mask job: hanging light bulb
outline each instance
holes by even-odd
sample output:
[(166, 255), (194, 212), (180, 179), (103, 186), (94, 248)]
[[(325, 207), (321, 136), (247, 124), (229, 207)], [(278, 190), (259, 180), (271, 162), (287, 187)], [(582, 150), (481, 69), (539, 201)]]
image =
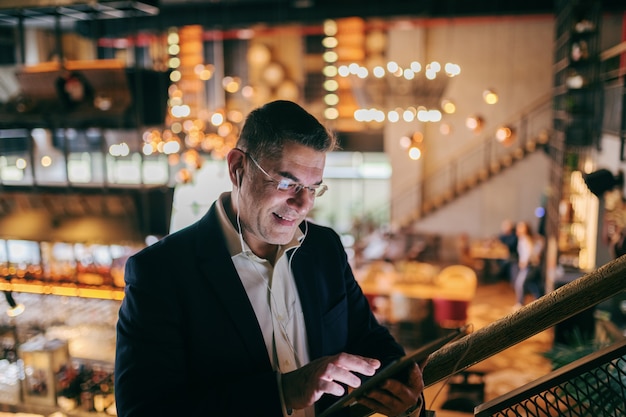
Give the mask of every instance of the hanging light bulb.
[(408, 135), (400, 139), (407, 145), (409, 158), (413, 160), (419, 160), (422, 155), (422, 149), (424, 137), (422, 133), (417, 131), (408, 136)]
[(406, 149), (408, 150), (411, 145), (412, 142), (410, 137), (407, 135), (405, 135), (400, 138), (399, 143), (402, 149)]
[(508, 126), (500, 126), (496, 131), (495, 136), (497, 140), (505, 146), (510, 146), (514, 141), (516, 137), (514, 129)]
[(454, 114), (456, 110), (456, 106), (454, 102), (448, 99), (443, 99), (441, 103), (441, 107), (443, 111), (447, 114)]
[(499, 98), (497, 93), (492, 89), (487, 89), (483, 91), (483, 97), (484, 101), (488, 104), (493, 104), (497, 103)]
[(484, 122), (484, 120), (479, 116), (471, 116), (467, 118), (465, 123), (467, 128), (475, 133), (479, 133), (482, 129)]
[(418, 160), (420, 159), (422, 154), (421, 150), (416, 146), (414, 146), (409, 149), (409, 157), (413, 160)]

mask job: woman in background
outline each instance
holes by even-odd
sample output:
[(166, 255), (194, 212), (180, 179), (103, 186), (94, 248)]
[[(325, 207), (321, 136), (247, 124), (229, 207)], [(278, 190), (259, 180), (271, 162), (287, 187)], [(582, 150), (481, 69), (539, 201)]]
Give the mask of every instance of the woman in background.
[(518, 263), (519, 271), (515, 277), (513, 283), (516, 299), (515, 309), (518, 309), (524, 305), (524, 301), (527, 288), (538, 299), (541, 295), (539, 282), (540, 280), (540, 269), (539, 267), (544, 246), (544, 241), (542, 236), (533, 234), (531, 227), (527, 222), (519, 222), (516, 226), (516, 232), (518, 239), (517, 251), (518, 253)]

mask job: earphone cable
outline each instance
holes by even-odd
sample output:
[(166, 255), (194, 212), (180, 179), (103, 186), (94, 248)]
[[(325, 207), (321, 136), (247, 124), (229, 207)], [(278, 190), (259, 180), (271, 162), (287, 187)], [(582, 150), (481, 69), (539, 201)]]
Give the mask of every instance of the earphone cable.
[[(277, 322), (282, 336), (286, 342), (293, 355), (296, 360), (298, 367), (302, 365), (302, 362), (285, 327), (285, 323), (277, 318), (274, 312), (278, 309), (278, 305), (271, 288), (268, 282), (263, 275), (258, 269), (255, 261), (250, 256), (250, 251), (245, 248), (239, 212), (239, 188), (237, 188), (236, 199), (237, 211), (236, 215), (237, 231), (239, 238), (242, 252), (251, 263), (254, 269), (264, 284), (268, 291), (270, 298), (268, 301), (269, 307), (273, 318), (272, 322)], [(285, 306), (287, 310), (287, 322), (292, 319), (295, 309), (295, 299), (289, 309)], [(291, 266), (291, 262), (295, 253), (299, 246), (297, 246), (292, 253), (289, 259), (289, 270), (293, 273)], [(305, 220), (305, 238), (308, 227)], [(281, 367), (278, 365), (279, 371)]]
[[(470, 342), (465, 350), (462, 355), (458, 359), (449, 375), (448, 375), (439, 388), (436, 392), (431, 401), (431, 407), (433, 405), (445, 386), (449, 383), (450, 379), (457, 373), (460, 364), (470, 350), (472, 343), (470, 337)], [(469, 328), (473, 328), (473, 324), (468, 324)], [(472, 333), (473, 330), (471, 330), (467, 333)]]

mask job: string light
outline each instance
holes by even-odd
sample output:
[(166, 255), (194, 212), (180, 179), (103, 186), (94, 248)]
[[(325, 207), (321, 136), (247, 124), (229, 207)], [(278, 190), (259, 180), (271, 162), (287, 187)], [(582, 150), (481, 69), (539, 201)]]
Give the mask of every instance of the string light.
[[(337, 69), (337, 75), (344, 78), (349, 77), (356, 77), (367, 82), (370, 78), (383, 80), (387, 77), (399, 78), (408, 83), (415, 82), (423, 82), (423, 78), (433, 81), (442, 73), (442, 67), (439, 62), (433, 61), (423, 66), (419, 61), (412, 61), (407, 67), (403, 67), (394, 61), (389, 61), (384, 65), (376, 65), (370, 70), (366, 67), (354, 62), (340, 65)], [(418, 112), (412, 107), (387, 111), (387, 118), (379, 116), (385, 114), (385, 110), (374, 107), (357, 109), (354, 113), (354, 120), (361, 122), (370, 122), (375, 121), (382, 122), (386, 120), (392, 123), (403, 121), (410, 122), (416, 119), (422, 122), (438, 122), (442, 120), (442, 114), (439, 108), (429, 108), (420, 104)], [(461, 71), (459, 64), (447, 63), (443, 67), (443, 73), (450, 78), (458, 76)], [(441, 107), (447, 115), (454, 113), (456, 108), (453, 102), (447, 100), (441, 103)]]
[(329, 19), (324, 22), (323, 28), (325, 36), (322, 41), (322, 44), (326, 50), (323, 55), (323, 59), (325, 63), (323, 73), (325, 80), (323, 87), (326, 92), (324, 99), (326, 107), (324, 111), (324, 117), (328, 120), (335, 120), (339, 118), (339, 112), (336, 107), (339, 103), (339, 96), (336, 92), (340, 86), (335, 79), (338, 73), (336, 63), (338, 59), (338, 55), (335, 50), (338, 46), (339, 42), (336, 36), (338, 29), (337, 22), (331, 19)]
[[(171, 84), (168, 90), (166, 129), (148, 129), (143, 133), (141, 151), (145, 156), (166, 155), (170, 166), (183, 165), (175, 176), (177, 182), (184, 183), (192, 181), (195, 171), (202, 167), (204, 155), (209, 156), (214, 159), (223, 159), (236, 142), (240, 125), (244, 119), (242, 110), (219, 108), (210, 110), (198, 104), (205, 102), (197, 97), (206, 93), (204, 83), (212, 79), (216, 73), (215, 64), (203, 63), (202, 45), (203, 41), (203, 29), (196, 25), (181, 27), (169, 29), (166, 40), (169, 57), (167, 63), (171, 70), (170, 75)], [(230, 94), (239, 93), (246, 99), (252, 99), (255, 93), (251, 86), (243, 86), (241, 78), (236, 76), (224, 76), (220, 81), (223, 91)], [(112, 156), (121, 157), (128, 155), (128, 144), (113, 144), (108, 151)]]

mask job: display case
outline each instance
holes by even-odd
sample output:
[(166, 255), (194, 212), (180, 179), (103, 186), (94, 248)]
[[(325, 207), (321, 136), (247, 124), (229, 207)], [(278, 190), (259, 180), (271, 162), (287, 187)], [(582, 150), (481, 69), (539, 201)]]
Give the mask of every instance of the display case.
[(124, 267), (127, 259), (144, 246), (136, 244), (98, 244), (58, 242), (43, 242), (19, 240), (0, 239), (0, 291), (11, 291), (120, 300), (123, 298), (124, 280)]
[(583, 175), (593, 168), (591, 152), (599, 146), (602, 120), (602, 86), (600, 78), (600, 38), (598, 29), (601, 17), (601, 2), (596, 0), (560, 0), (556, 3), (554, 78), (553, 114), (554, 118), (554, 131), (547, 149), (550, 159), (550, 183), (554, 185), (550, 190), (546, 213), (547, 254), (546, 259), (546, 288), (553, 288), (559, 270), (589, 271), (595, 267), (597, 226), (599, 207), (597, 198), (589, 191), (584, 182)]
[(595, 261), (596, 249), (595, 238), (597, 234), (597, 220), (599, 213), (598, 199), (590, 192), (584, 181), (582, 172), (578, 170), (570, 170), (566, 169), (564, 173), (564, 183), (562, 193), (562, 198), (559, 204), (558, 262), (563, 268), (590, 271), (595, 267)]
[(57, 405), (57, 396), (60, 389), (58, 385), (56, 376), (59, 371), (69, 363), (69, 353), (67, 343), (59, 340), (34, 339), (22, 344), (19, 348), (19, 354), (23, 362), (24, 374), (24, 378), (22, 382), (22, 393), (24, 403), (28, 404), (54, 406)]

